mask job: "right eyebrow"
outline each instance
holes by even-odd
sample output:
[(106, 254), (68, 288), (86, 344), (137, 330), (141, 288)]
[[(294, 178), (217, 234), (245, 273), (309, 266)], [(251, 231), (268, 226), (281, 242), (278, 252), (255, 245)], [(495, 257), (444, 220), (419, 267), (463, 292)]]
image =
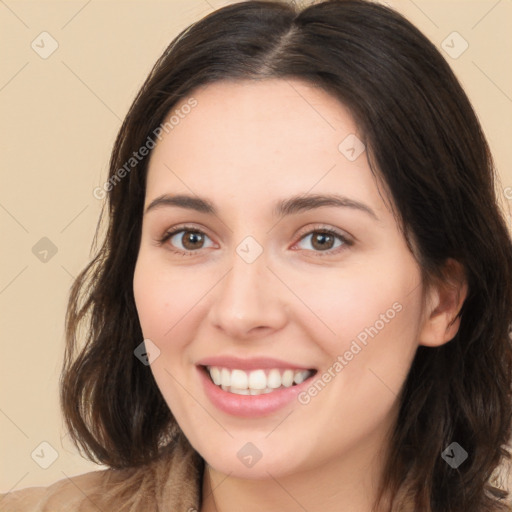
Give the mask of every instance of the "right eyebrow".
[(189, 209), (208, 214), (217, 215), (216, 208), (208, 200), (197, 197), (182, 194), (173, 196), (165, 194), (158, 197), (149, 204), (145, 211), (145, 214), (154, 209), (166, 206), (175, 206), (187, 209)]

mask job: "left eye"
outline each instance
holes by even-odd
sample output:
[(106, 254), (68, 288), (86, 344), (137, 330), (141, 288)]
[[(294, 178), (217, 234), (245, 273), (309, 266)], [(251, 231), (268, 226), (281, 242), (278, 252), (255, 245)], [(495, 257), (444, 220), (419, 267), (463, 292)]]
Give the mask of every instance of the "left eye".
[[(309, 239), (314, 251), (327, 252), (336, 249), (343, 245), (347, 244), (347, 240), (341, 235), (332, 231), (328, 230), (317, 230), (306, 234), (306, 235), (301, 238), (301, 242), (302, 241)], [(338, 245), (334, 245), (337, 239), (339, 241)]]

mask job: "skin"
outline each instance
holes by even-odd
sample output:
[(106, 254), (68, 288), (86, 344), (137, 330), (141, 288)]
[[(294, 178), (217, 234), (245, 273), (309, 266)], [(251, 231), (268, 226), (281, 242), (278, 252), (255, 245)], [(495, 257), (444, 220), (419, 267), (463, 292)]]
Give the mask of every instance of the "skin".
[[(423, 286), (419, 267), (385, 202), (390, 201), (371, 173), (365, 150), (355, 161), (349, 161), (337, 148), (350, 133), (362, 138), (348, 110), (325, 91), (303, 82), (271, 79), (262, 81), (219, 82), (197, 89), (192, 95), (199, 104), (155, 146), (149, 163), (145, 206), (163, 194), (188, 194), (208, 199), (218, 209), (216, 216), (175, 206), (157, 206), (144, 214), (141, 244), (134, 277), (134, 293), (143, 334), (159, 347), (160, 355), (150, 366), (162, 394), (187, 438), (207, 463), (204, 478), (202, 512), (274, 510), (370, 511), (388, 445), (388, 433), (396, 422), (399, 390), (404, 382), (418, 345), (437, 346), (452, 340), (460, 322), (454, 321), (467, 291), (457, 264), (450, 267), (457, 287)], [(218, 410), (205, 395), (196, 367), (197, 360), (214, 355), (233, 355), (245, 358), (267, 355), (325, 373), (366, 327), (372, 326), (397, 302), (401, 309), (324, 388), (305, 405), (297, 401), (268, 416), (251, 419), (235, 417)], [(306, 193), (327, 194), (336, 193), (368, 206), (377, 218), (357, 208), (326, 206), (281, 217), (272, 214), (275, 201)], [(250, 234), (264, 251), (250, 264), (235, 252), (238, 245)], [(182, 222), (204, 232), (206, 237), (188, 243), (183, 231), (160, 245), (158, 240)], [(236, 455), (248, 441), (257, 446), (263, 457), (248, 469)], [(324, 228), (335, 229), (352, 244), (335, 238), (324, 249), (312, 240)], [(172, 251), (186, 248), (194, 253), (186, 256)]]

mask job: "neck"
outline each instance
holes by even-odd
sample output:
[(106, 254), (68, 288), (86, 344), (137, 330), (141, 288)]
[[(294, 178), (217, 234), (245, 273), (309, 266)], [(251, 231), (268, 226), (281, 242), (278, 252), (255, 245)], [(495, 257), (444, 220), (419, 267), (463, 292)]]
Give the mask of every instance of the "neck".
[[(220, 473), (206, 463), (203, 478), (203, 500), (200, 512), (254, 512), (264, 510), (270, 511), (289, 512), (300, 510), (330, 512), (376, 512), (373, 506), (376, 498), (385, 460), (384, 454), (378, 443), (356, 447), (350, 452), (331, 460), (322, 466), (282, 476), (276, 470), (276, 475), (269, 474), (269, 478), (258, 480), (243, 479)], [(385, 446), (380, 438), (380, 446)], [(384, 499), (383, 506), (387, 503)]]

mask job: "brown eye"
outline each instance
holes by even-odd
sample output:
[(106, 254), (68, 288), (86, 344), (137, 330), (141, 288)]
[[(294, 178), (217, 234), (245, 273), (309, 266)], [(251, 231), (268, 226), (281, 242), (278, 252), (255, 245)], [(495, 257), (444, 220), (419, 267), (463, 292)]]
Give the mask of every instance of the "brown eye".
[(316, 229), (305, 234), (301, 239), (299, 243), (303, 243), (309, 239), (309, 243), (312, 248), (302, 247), (303, 249), (310, 250), (319, 254), (323, 253), (330, 254), (338, 252), (338, 250), (343, 250), (347, 246), (353, 245), (351, 244), (353, 243), (340, 233), (333, 230), (323, 228), (325, 229)]
[(335, 236), (325, 233), (314, 233), (311, 240), (313, 248), (320, 250), (328, 250), (332, 248), (335, 240)]
[(181, 239), (182, 240), (182, 244), (186, 250), (191, 250), (201, 248), (204, 243), (204, 237), (201, 233), (192, 231), (183, 231), (184, 235)]
[(170, 232), (168, 232), (160, 242), (161, 244), (168, 243), (171, 245), (173, 251), (183, 254), (188, 253), (195, 252), (206, 247), (205, 241), (210, 240), (210, 246), (214, 245), (206, 234), (199, 230), (183, 227)]

